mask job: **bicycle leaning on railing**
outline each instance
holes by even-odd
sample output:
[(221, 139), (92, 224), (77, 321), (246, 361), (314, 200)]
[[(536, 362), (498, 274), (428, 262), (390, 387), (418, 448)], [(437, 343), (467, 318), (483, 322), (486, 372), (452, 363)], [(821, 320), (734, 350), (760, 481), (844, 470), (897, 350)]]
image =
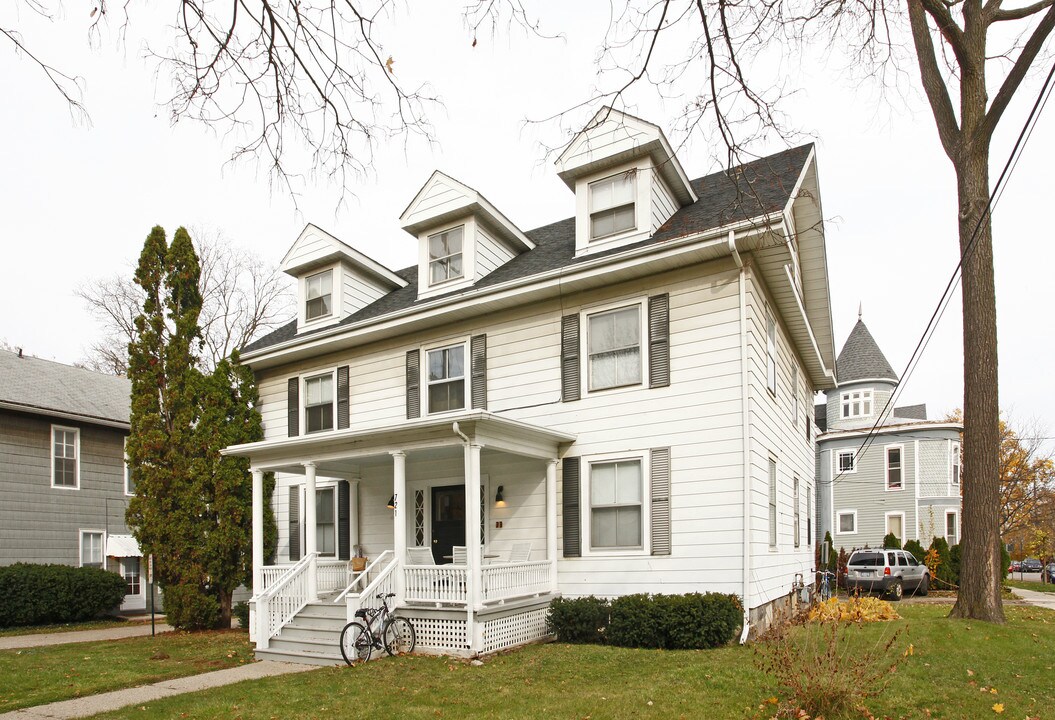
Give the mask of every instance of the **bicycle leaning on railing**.
[(388, 593), (375, 596), (381, 601), (381, 607), (375, 609), (361, 608), (355, 612), (355, 617), (363, 621), (354, 620), (345, 625), (340, 635), (340, 648), (343, 657), (348, 664), (368, 661), (374, 649), (383, 649), (390, 655), (412, 653), (416, 644), (416, 632), (412, 623), (406, 618), (391, 614), (387, 602), (396, 593)]

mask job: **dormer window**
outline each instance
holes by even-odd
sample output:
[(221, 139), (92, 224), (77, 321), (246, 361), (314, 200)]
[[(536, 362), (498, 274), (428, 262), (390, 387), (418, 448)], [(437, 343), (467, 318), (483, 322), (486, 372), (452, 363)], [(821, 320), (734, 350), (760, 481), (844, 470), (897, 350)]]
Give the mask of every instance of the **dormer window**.
[(427, 351), (428, 413), (437, 413), (463, 409), (465, 405), (465, 345), (464, 343)]
[(463, 277), (463, 234), (464, 226), (459, 226), (428, 237), (430, 286), (436, 284)]
[(309, 276), (306, 280), (306, 295), (305, 320), (309, 321), (330, 316), (333, 310), (332, 295), (332, 277), (333, 273), (332, 269)]
[(589, 184), (590, 222), (591, 239), (596, 240), (636, 229), (636, 171), (628, 171)]
[(841, 418), (846, 419), (870, 416), (872, 413), (873, 393), (871, 389), (859, 390), (861, 391), (846, 392), (841, 394)]
[(305, 433), (311, 433), (332, 430), (334, 426), (334, 385), (332, 372), (326, 374), (305, 379)]

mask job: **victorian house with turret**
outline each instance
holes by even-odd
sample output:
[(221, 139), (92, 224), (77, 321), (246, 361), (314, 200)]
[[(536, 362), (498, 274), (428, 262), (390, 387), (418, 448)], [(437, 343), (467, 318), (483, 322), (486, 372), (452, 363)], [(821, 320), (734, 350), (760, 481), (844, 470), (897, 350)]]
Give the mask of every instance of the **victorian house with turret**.
[(837, 358), (837, 387), (827, 393), (826, 403), (815, 406), (815, 416), (819, 432), (816, 444), (816, 498), (818, 534), (821, 539), (830, 531), (835, 548), (881, 547), (886, 534), (894, 534), (900, 541), (917, 540), (926, 548), (934, 537), (945, 537), (951, 546), (959, 542), (961, 510), (960, 481), (960, 439), (963, 425), (954, 422), (927, 420), (926, 404), (887, 408), (899, 378), (860, 317)]

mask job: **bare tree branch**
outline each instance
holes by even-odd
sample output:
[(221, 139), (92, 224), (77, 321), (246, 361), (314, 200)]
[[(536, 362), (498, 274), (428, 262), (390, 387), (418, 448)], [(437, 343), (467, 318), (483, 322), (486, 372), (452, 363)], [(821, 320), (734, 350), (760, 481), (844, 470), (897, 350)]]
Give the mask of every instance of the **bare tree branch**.
[(922, 83), (934, 116), (940, 140), (945, 153), (951, 158), (955, 156), (960, 140), (960, 129), (947, 88), (938, 65), (925, 10), (920, 0), (908, 0), (910, 22), (914, 41), (916, 48)]

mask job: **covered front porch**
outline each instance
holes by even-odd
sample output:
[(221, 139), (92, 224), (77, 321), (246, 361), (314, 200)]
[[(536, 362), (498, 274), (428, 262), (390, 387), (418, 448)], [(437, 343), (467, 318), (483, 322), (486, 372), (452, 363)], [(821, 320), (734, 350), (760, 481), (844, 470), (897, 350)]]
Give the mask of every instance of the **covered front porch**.
[[(496, 648), (492, 637), (508, 625), (525, 625), (527, 612), (531, 626), (544, 629), (544, 604), (556, 590), (557, 526), (556, 465), (561, 447), (573, 441), (574, 436), (477, 411), (439, 419), (416, 420), (372, 431), (345, 431), (231, 447), (227, 452), (250, 457), (253, 471), (253, 532), (254, 566), (251, 635), (261, 650), (307, 606), (328, 603), (346, 608), (344, 618), (351, 619), (359, 607), (376, 605), (376, 595), (391, 592), (402, 614), (414, 617), (423, 649), (473, 654)], [(276, 493), (279, 522), (279, 549), (275, 565), (264, 566), (263, 477), (266, 472), (280, 473)], [(357, 571), (352, 556), (366, 556), (366, 567)]]

